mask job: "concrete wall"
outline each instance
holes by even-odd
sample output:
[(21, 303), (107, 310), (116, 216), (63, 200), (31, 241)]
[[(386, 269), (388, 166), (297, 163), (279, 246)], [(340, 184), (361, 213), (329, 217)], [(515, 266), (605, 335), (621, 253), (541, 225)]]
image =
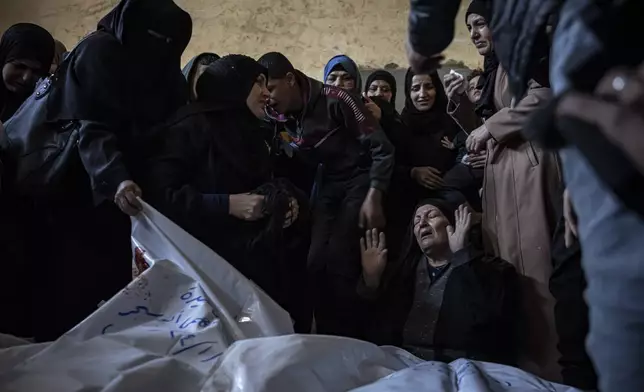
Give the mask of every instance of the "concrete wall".
[[(322, 69), (328, 59), (339, 53), (346, 53), (355, 59), (362, 68), (379, 68), (389, 64), (395, 67), (406, 68), (406, 62), (404, 50), (409, 0), (175, 0), (193, 16), (193, 37), (184, 57), (185, 62), (194, 55), (204, 51), (212, 51), (219, 54), (232, 53), (243, 53), (256, 57), (268, 51), (281, 51), (291, 59), (295, 66), (315, 77), (321, 77)], [(0, 0), (0, 30), (4, 31), (11, 24), (24, 21), (35, 22), (50, 30), (55, 37), (71, 47), (83, 36), (94, 29), (98, 20), (116, 4), (118, 0)], [(480, 59), (469, 42), (463, 21), (463, 16), (459, 14), (457, 26), (457, 37), (446, 55), (450, 58), (463, 61), (469, 66), (479, 66)]]

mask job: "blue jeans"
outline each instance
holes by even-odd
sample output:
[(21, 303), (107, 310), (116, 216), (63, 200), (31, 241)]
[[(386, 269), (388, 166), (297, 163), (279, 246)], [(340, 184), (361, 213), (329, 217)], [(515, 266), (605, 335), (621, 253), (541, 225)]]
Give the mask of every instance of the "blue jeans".
[(590, 331), (587, 342), (588, 351), (596, 366), (599, 377), (600, 391), (639, 392), (644, 391), (644, 308), (644, 222), (639, 216), (625, 208), (615, 196), (598, 180), (589, 164), (576, 148), (569, 147), (561, 151), (565, 177), (574, 207), (578, 215), (579, 234), (583, 252), (583, 265), (587, 278), (586, 298), (590, 309)]

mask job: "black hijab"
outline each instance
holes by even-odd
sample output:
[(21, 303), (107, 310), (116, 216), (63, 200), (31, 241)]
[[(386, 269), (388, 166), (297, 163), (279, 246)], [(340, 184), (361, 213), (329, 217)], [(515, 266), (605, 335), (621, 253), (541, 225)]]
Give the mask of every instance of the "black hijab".
[(436, 71), (430, 74), (432, 82), (436, 91), (435, 101), (432, 107), (427, 111), (419, 111), (415, 106), (411, 98), (411, 89), (413, 77), (416, 75), (410, 67), (407, 72), (405, 78), (405, 106), (401, 114), (402, 120), (411, 132), (429, 132), (442, 131), (446, 123), (447, 116), (446, 111), (448, 100), (442, 83)]
[[(484, 61), (484, 67), (483, 72), (478, 80), (477, 87), (481, 92), (481, 96), (475, 107), (475, 111), (480, 118), (488, 118), (495, 114), (497, 110), (494, 100), (496, 77), (499, 64), (493, 45), (492, 52), (485, 56)], [(476, 14), (482, 16), (489, 25), (492, 13), (489, 1), (485, 0), (474, 0), (469, 6), (466, 12), (465, 18), (466, 22), (469, 14)]]
[(207, 112), (213, 123), (213, 138), (218, 147), (218, 151), (234, 166), (239, 173), (247, 178), (261, 182), (270, 179), (270, 155), (261, 130), (261, 121), (248, 108), (246, 101), (260, 74), (268, 75), (268, 71), (252, 58), (241, 55), (228, 55), (212, 63), (204, 72), (197, 82), (197, 93), (199, 97), (199, 105)]
[(51, 119), (80, 119), (98, 121), (114, 125), (116, 129), (135, 128), (145, 130), (165, 120), (168, 115), (174, 112), (188, 100), (188, 88), (180, 68), (181, 56), (191, 37), (192, 23), (189, 15), (170, 0), (123, 0), (99, 22), (97, 31), (84, 38), (66, 57), (56, 74), (64, 73), (64, 84), (58, 85), (54, 82), (52, 105), (47, 112)]
[(376, 80), (380, 80), (384, 81), (388, 83), (391, 89), (392, 94), (392, 98), (390, 102), (395, 108), (396, 97), (397, 91), (397, 86), (395, 77), (389, 72), (385, 70), (377, 70), (369, 75), (364, 86), (364, 92), (367, 93), (371, 84)]
[[(38, 71), (44, 76), (48, 73), (54, 54), (55, 43), (51, 34), (41, 27), (30, 23), (21, 23), (12, 26), (4, 33), (0, 41), (0, 71), (3, 69), (5, 64), (18, 60), (31, 60), (39, 63), (41, 67)], [(4, 81), (0, 85), (0, 121), (4, 121), (11, 117), (24, 101), (31, 93), (31, 91), (25, 94), (17, 94), (9, 91), (6, 87)]]

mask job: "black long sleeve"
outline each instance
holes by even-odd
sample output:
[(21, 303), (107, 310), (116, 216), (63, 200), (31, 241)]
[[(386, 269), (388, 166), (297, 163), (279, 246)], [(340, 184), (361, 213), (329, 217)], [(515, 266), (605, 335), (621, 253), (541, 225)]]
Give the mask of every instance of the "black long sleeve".
[(408, 34), (409, 38), (409, 43), (416, 52), (428, 57), (441, 53), (447, 48), (454, 38), (455, 20), (460, 4), (460, 0), (410, 0), (409, 28)]
[(150, 198), (150, 202), (156, 207), (176, 221), (177, 219), (183, 222), (193, 222), (210, 218), (215, 222), (217, 217), (227, 216), (229, 211), (229, 194), (221, 194), (203, 193), (193, 185), (194, 176), (200, 171), (199, 165), (207, 161), (210, 145), (197, 125), (189, 123), (187, 125), (166, 129), (162, 135), (159, 151), (147, 164), (148, 172), (143, 192)]

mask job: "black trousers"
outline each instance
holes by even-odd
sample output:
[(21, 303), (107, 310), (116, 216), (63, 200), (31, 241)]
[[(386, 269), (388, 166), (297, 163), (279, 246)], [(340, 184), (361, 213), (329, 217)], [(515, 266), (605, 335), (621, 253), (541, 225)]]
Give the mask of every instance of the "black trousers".
[(334, 181), (326, 179), (320, 188), (313, 211), (312, 236), (311, 248), (309, 254), (309, 268), (314, 297), (314, 311), (317, 333), (350, 337), (359, 339), (363, 337), (364, 312), (356, 290), (359, 277), (361, 273), (359, 242), (362, 232), (358, 226), (359, 213), (369, 187), (369, 174), (361, 174), (350, 179), (341, 181)]
[(558, 349), (561, 355), (559, 362), (562, 368), (563, 383), (584, 390), (592, 390), (597, 388), (597, 376), (592, 363), (586, 351), (585, 340), (589, 330), (588, 307), (583, 297), (583, 293), (586, 287), (586, 281), (581, 262), (581, 250), (578, 244), (571, 248), (566, 248), (564, 241), (565, 226), (562, 216), (557, 225), (553, 238), (552, 249), (553, 271), (549, 284), (551, 292), (556, 301), (555, 308), (555, 324), (559, 339)]

